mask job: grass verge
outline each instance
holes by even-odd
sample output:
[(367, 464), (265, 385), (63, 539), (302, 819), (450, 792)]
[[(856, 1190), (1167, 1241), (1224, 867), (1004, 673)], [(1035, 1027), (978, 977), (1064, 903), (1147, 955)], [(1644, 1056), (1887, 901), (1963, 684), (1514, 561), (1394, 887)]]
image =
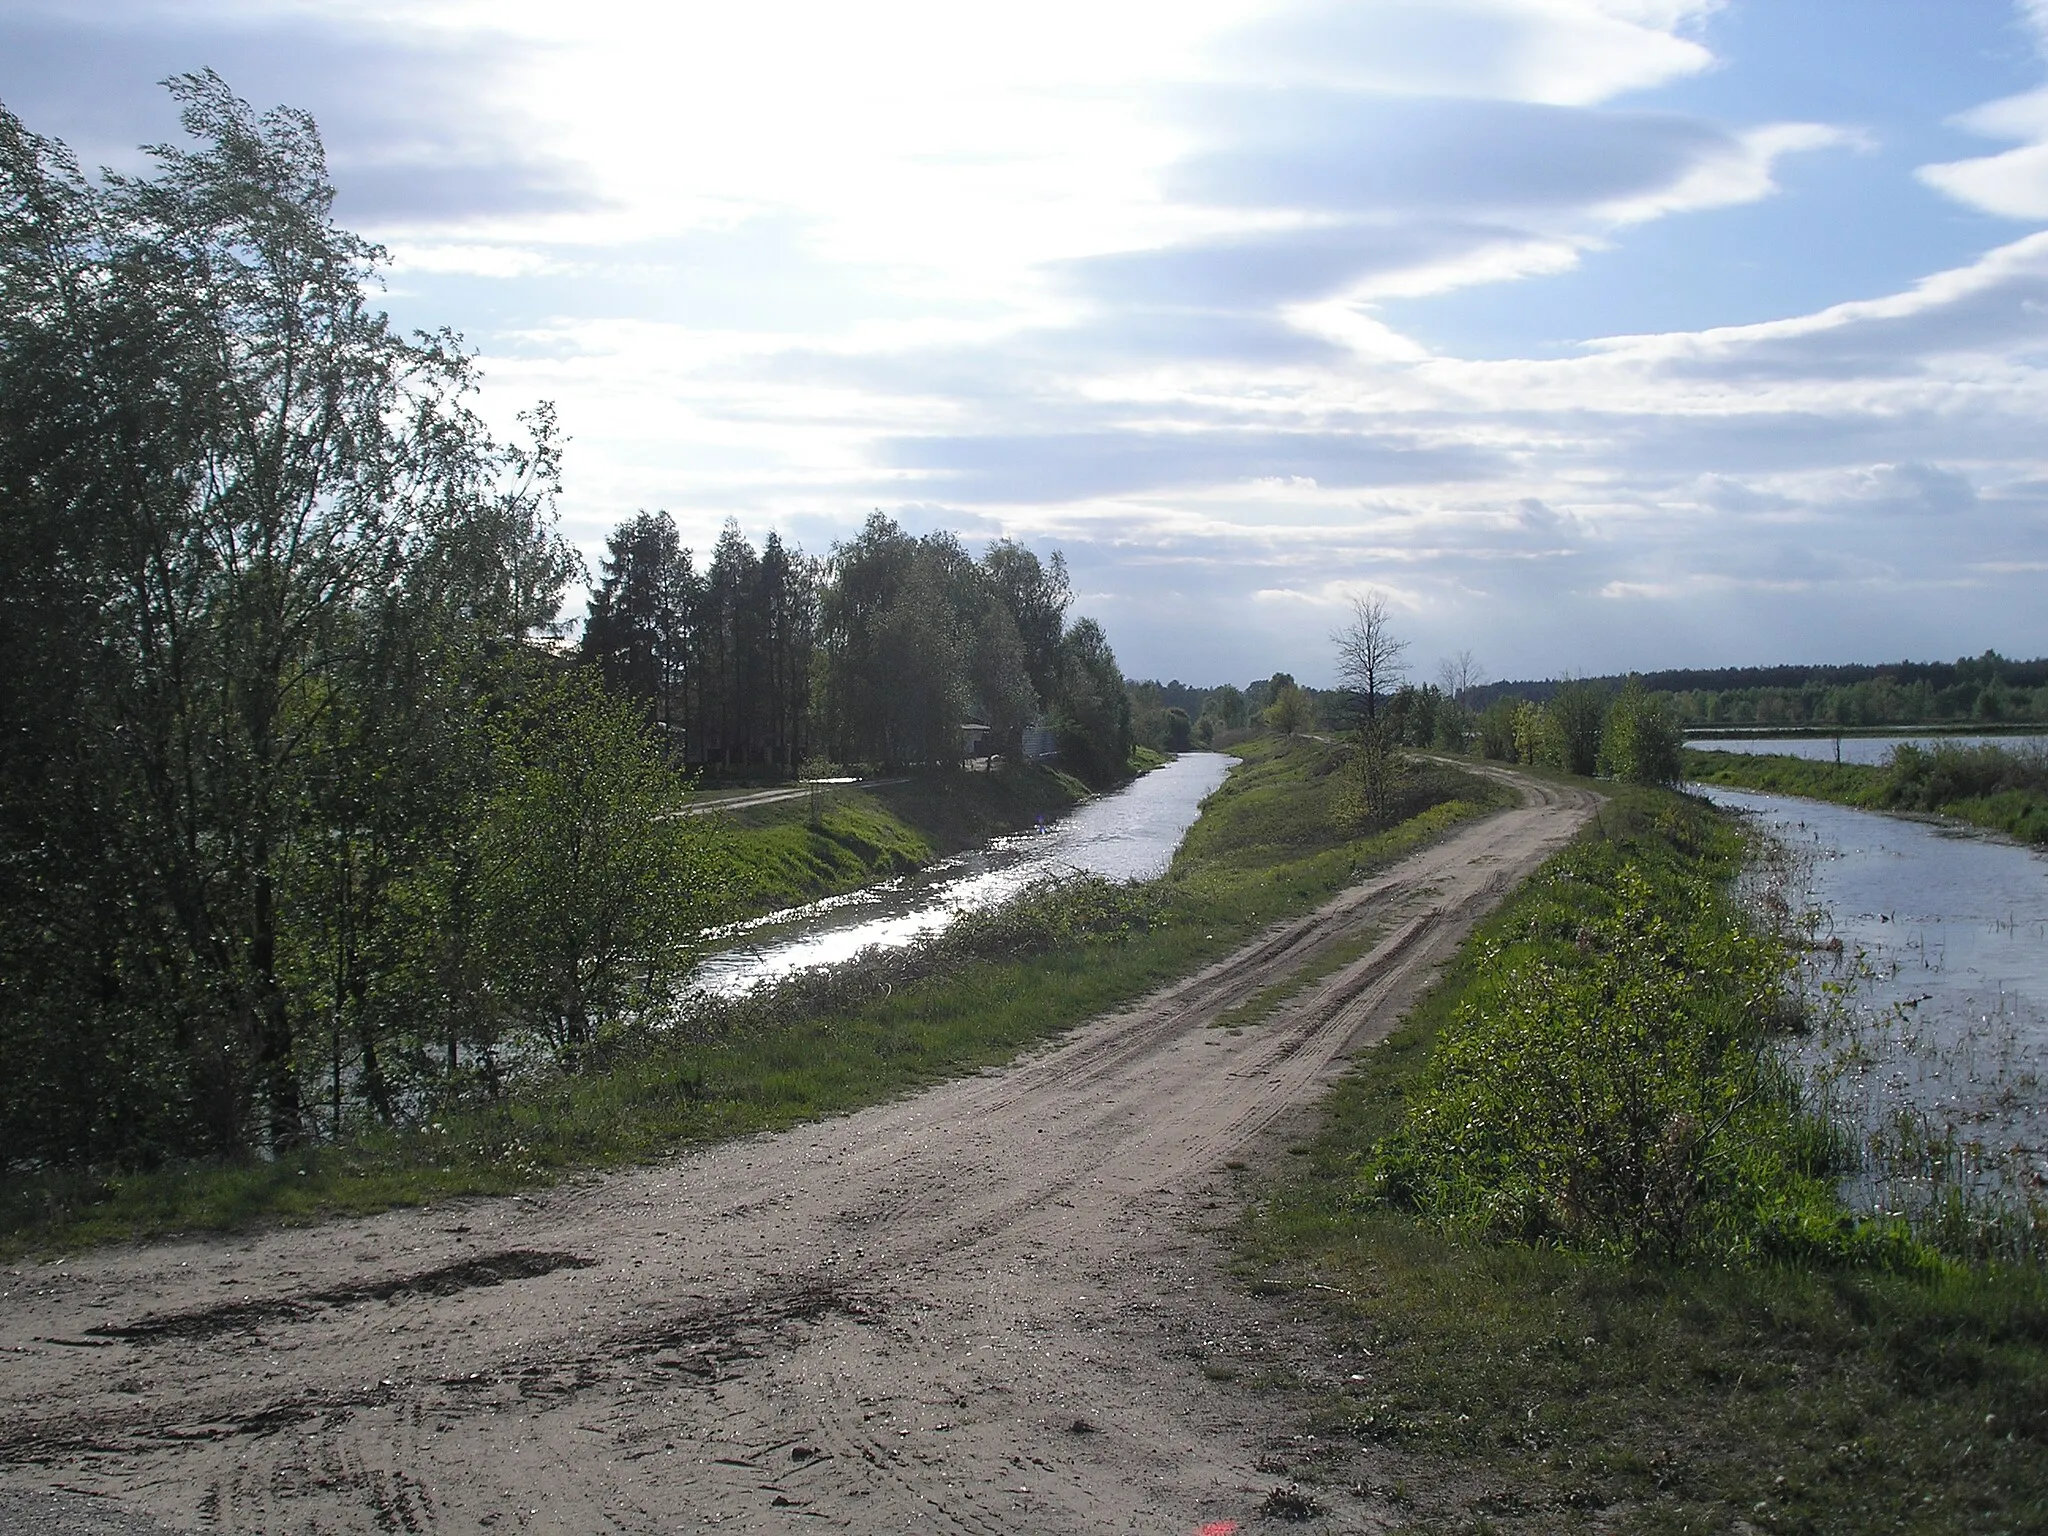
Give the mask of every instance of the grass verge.
[(968, 772), (922, 773), (895, 784), (822, 790), (818, 794), (724, 812), (721, 845), (727, 865), (726, 889), (735, 915), (752, 915), (836, 894), (919, 868), (931, 861), (1064, 814), (1091, 793), (1080, 781), (1047, 765), (1019, 763), (995, 773)]
[[(1474, 1001), (1498, 998), (1502, 972), (1541, 956), (1556, 971), (1599, 971), (1599, 935), (1618, 882), (1556, 878), (1561, 870), (1626, 869), (1663, 891), (1728, 869), (1732, 835), (1695, 801), (1623, 789), (1578, 846), (1547, 867), (1476, 932), (1436, 990), (1334, 1092), (1303, 1172), (1254, 1208), (1244, 1227), (1242, 1261), (1256, 1290), (1292, 1292), (1324, 1318), (1343, 1385), (1326, 1388), (1313, 1428), (1325, 1453), (1300, 1474), (1348, 1484), (1392, 1526), (1420, 1531), (2018, 1532), (2048, 1526), (2048, 1286), (2039, 1270), (1950, 1262), (1894, 1230), (1867, 1228), (1807, 1205), (1806, 1242), (1740, 1243), (1714, 1225), (1678, 1258), (1600, 1240), (1598, 1228), (1527, 1242), (1456, 1206), (1387, 1199), (1374, 1175), (1425, 1103), (1441, 1102), (1446, 1043), (1475, 1027)], [(1506, 1134), (1480, 1117), (1467, 1125), (1458, 1148), (1431, 1151), (1446, 1165)], [(1750, 1143), (1798, 1130), (1796, 1116), (1743, 1132)], [(1768, 1230), (1774, 1206), (1752, 1198), (1748, 1231)], [(1813, 1168), (1782, 1168), (1789, 1186)]]
[(1166, 877), (1136, 889), (1084, 881), (1038, 894), (1038, 904), (918, 950), (873, 956), (833, 979), (804, 981), (740, 1011), (718, 1013), (689, 1028), (619, 1043), (596, 1070), (527, 1081), (491, 1104), (451, 1106), (431, 1120), (260, 1164), (207, 1164), (137, 1173), (46, 1174), (0, 1184), (0, 1253), (375, 1210), (464, 1194), (502, 1194), (574, 1172), (654, 1159), (680, 1148), (846, 1111), (1010, 1059), (1018, 1052), (1218, 958), (1270, 922), (1307, 911), (1347, 884), (1513, 798), (1496, 784), (1443, 765), (1423, 765), (1409, 778), (1394, 826), (1361, 834), (1335, 817), (1343, 749), (1298, 737), (1247, 745), (1244, 761), (1208, 800)]
[(1949, 816), (2033, 845), (2048, 845), (2048, 759), (2038, 752), (1990, 744), (1973, 747), (1938, 744), (1925, 748), (1901, 745), (1888, 765), (1839, 764), (1776, 754), (1683, 750), (1683, 770), (1687, 781), (1807, 797), (1870, 810)]

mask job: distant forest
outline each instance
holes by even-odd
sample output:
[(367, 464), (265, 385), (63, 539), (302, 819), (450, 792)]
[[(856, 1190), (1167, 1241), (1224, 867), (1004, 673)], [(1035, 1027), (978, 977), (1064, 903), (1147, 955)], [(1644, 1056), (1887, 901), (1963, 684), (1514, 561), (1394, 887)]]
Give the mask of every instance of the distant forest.
[[(1642, 688), (1665, 699), (1682, 726), (1841, 727), (2048, 721), (2048, 658), (2012, 660), (1988, 651), (1958, 661), (1664, 670), (1639, 674)], [(1546, 703), (1564, 686), (1564, 679), (1495, 682), (1468, 690), (1463, 701), (1477, 711), (1501, 696)], [(1577, 680), (1617, 692), (1627, 680), (1620, 676)]]

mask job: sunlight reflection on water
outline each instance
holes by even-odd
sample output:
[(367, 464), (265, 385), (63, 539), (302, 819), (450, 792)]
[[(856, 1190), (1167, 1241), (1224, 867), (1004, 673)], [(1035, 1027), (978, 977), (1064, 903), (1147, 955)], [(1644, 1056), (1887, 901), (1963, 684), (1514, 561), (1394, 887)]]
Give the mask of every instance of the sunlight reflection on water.
[(1235, 759), (1220, 753), (1187, 753), (1116, 792), (1089, 801), (1043, 830), (994, 839), (982, 849), (944, 860), (918, 873), (713, 931), (714, 938), (756, 936), (705, 958), (691, 978), (693, 988), (719, 995), (737, 995), (759, 983), (803, 969), (843, 962), (870, 947), (898, 947), (944, 927), (962, 913), (998, 904), (1048, 876), (1080, 872), (1118, 880), (1151, 878), (1163, 873), (1207, 795), (1219, 785)]

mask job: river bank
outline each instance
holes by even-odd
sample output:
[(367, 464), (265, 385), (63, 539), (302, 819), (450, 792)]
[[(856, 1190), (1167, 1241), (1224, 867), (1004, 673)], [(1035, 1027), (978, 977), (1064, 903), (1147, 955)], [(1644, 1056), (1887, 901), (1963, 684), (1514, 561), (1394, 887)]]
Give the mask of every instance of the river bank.
[(719, 851), (729, 919), (744, 918), (847, 892), (922, 868), (939, 859), (979, 846), (991, 838), (1057, 819), (1092, 796), (1087, 786), (1052, 765), (1017, 763), (995, 772), (925, 772), (870, 784), (819, 784), (810, 794), (724, 807), (714, 798), (704, 810), (722, 826)]
[(1784, 754), (1683, 749), (1682, 768), (1686, 782), (1799, 796), (1875, 811), (1947, 817), (2030, 844), (2048, 846), (2048, 761), (2037, 752), (2017, 752), (1992, 745), (1957, 747), (1939, 745), (1930, 749), (1902, 748), (1885, 764), (1840, 763)]
[[(1551, 1104), (1593, 1105), (1626, 1130), (1626, 1104), (1682, 1105), (1690, 1078), (1719, 1061), (1749, 1072), (1783, 1012), (1762, 994), (1735, 1054), (1634, 1049), (1606, 1062), (1609, 1013), (1650, 995), (1634, 982), (1596, 1009), (1621, 894), (1644, 906), (1640, 941), (1657, 951), (1710, 953), (1727, 942), (1727, 886), (1743, 859), (1733, 824), (1697, 800), (1622, 789), (1578, 847), (1552, 861), (1475, 933), (1438, 988), (1333, 1093), (1301, 1173), (1279, 1180), (1252, 1208), (1241, 1231), (1241, 1272), (1254, 1289), (1286, 1300), (1314, 1340), (1294, 1353), (1336, 1362), (1313, 1380), (1323, 1397), (1286, 1468), (1309, 1501), (1366, 1498), (1395, 1525), (1422, 1530), (2007, 1531), (2040, 1528), (2048, 1499), (2048, 1280), (2038, 1266), (1986, 1264), (1941, 1251), (1938, 1232), (1856, 1220), (1833, 1192), (1843, 1144), (1766, 1076), (1732, 1103), (1724, 1146), (1697, 1169), (1715, 1211), (1685, 1242), (1636, 1241), (1600, 1213), (1635, 1208), (1653, 1239), (1670, 1209), (1650, 1174), (1676, 1154), (1707, 1150), (1696, 1114), (1650, 1127), (1634, 1161), (1589, 1122), (1551, 1154), (1539, 1144), (1548, 1111), (1507, 1113), (1528, 1082), (1446, 1071), (1484, 1034), (1477, 1061), (1512, 1061), (1515, 1018), (1546, 1019), (1541, 1083), (1563, 1073), (1584, 1091), (1542, 1095)], [(1723, 962), (1691, 967), (1685, 996), (1743, 1004), (1755, 955), (1738, 945)], [(1491, 1210), (1483, 1197), (1520, 1179), (1559, 1200), (1532, 1228), (1530, 1198)], [(1433, 1141), (1427, 1127), (1447, 1092), (1461, 1111), (1457, 1137)], [(1628, 1094), (1600, 1092), (1610, 1068), (1631, 1072)]]
[(843, 1112), (951, 1076), (980, 1070), (1214, 960), (1269, 924), (1310, 910), (1337, 890), (1512, 798), (1501, 785), (1441, 764), (1421, 766), (1409, 781), (1394, 826), (1361, 831), (1341, 816), (1341, 748), (1298, 737), (1246, 744), (1243, 763), (1208, 801), (1164, 877), (1135, 887), (1083, 881), (1051, 889), (1010, 920), (838, 969), (824, 985), (800, 981), (706, 1016), (701, 1028), (658, 1030), (618, 1042), (584, 1072), (540, 1075), (483, 1104), (454, 1104), (420, 1122), (269, 1162), (32, 1176), (0, 1186), (0, 1252), (380, 1210), (463, 1194), (500, 1194), (547, 1184), (574, 1172), (654, 1159), (685, 1147)]

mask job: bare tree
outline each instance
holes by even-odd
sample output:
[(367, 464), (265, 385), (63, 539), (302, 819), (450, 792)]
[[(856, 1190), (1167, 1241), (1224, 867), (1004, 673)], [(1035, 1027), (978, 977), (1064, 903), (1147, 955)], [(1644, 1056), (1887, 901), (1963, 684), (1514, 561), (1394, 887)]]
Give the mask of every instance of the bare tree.
[(1362, 815), (1367, 824), (1383, 823), (1389, 814), (1405, 770), (1391, 722), (1381, 722), (1376, 715), (1379, 698), (1392, 693), (1405, 676), (1407, 642), (1394, 636), (1385, 599), (1377, 590), (1352, 597), (1352, 619), (1331, 635), (1338, 652), (1338, 676), (1344, 686), (1363, 699), (1363, 719), (1356, 732), (1352, 771), (1357, 775)]
[(1352, 620), (1331, 634), (1338, 653), (1338, 676), (1343, 685), (1363, 697), (1366, 720), (1374, 720), (1378, 698), (1392, 693), (1406, 675), (1405, 655), (1409, 643), (1393, 634), (1386, 601), (1376, 589), (1352, 598)]
[(1482, 678), (1473, 654), (1468, 648), (1440, 661), (1438, 675), (1440, 687), (1447, 698), (1461, 702), (1465, 693), (1481, 684)]

